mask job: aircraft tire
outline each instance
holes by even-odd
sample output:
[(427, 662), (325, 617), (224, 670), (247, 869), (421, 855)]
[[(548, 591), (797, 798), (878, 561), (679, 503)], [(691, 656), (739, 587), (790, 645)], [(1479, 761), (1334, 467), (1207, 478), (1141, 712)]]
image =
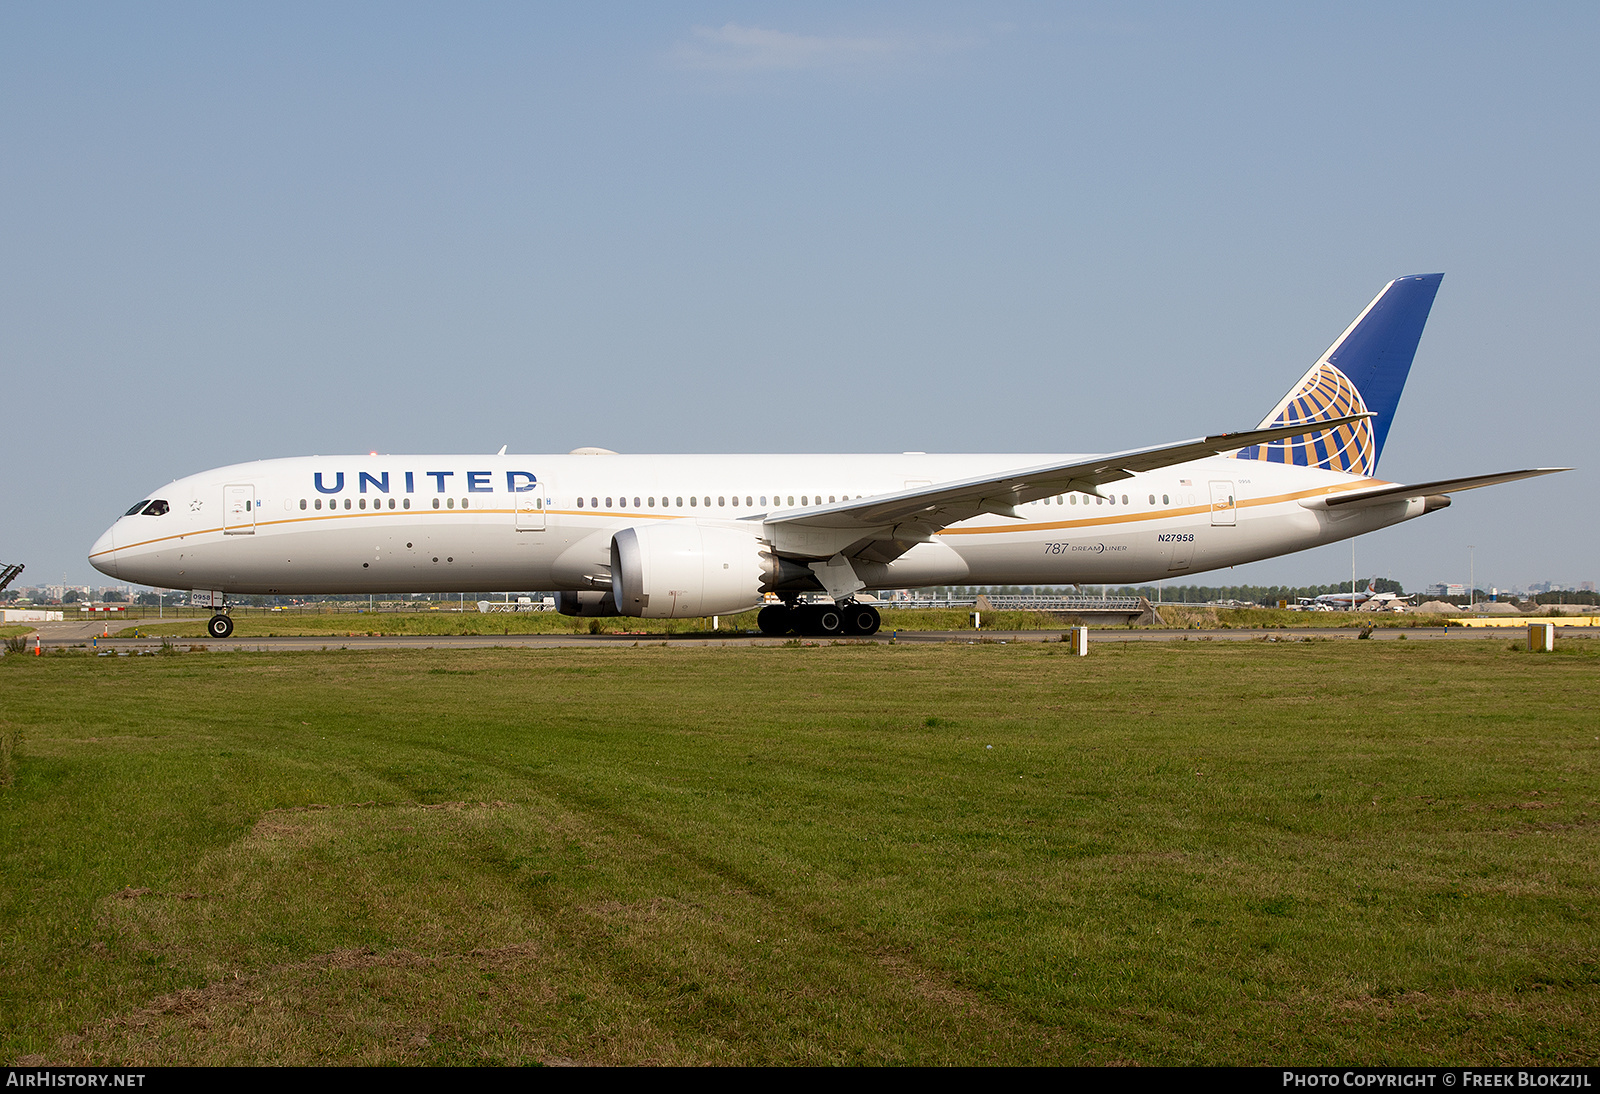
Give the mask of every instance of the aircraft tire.
[(787, 633), (795, 623), (794, 614), (787, 606), (771, 605), (760, 609), (757, 620), (758, 628), (763, 635), (780, 636)]
[(880, 616), (876, 609), (868, 605), (853, 604), (844, 610), (845, 632), (853, 635), (870, 636), (879, 630), (881, 623)]
[(815, 606), (808, 612), (809, 620), (808, 632), (821, 636), (839, 635), (845, 628), (844, 612), (837, 607), (831, 605)]
[(226, 639), (233, 633), (234, 625), (230, 616), (220, 613), (210, 618), (207, 625), (208, 634), (215, 639)]

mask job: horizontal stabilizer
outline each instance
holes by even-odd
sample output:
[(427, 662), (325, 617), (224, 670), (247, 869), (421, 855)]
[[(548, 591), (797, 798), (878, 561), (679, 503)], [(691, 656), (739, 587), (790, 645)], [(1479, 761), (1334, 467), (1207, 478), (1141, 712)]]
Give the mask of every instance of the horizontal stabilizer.
[(1413, 484), (1392, 485), (1369, 491), (1348, 493), (1327, 498), (1325, 503), (1328, 508), (1349, 509), (1390, 502), (1400, 499), (1432, 496), (1482, 487), (1571, 470), (1571, 468), (1538, 468), (1517, 471)]

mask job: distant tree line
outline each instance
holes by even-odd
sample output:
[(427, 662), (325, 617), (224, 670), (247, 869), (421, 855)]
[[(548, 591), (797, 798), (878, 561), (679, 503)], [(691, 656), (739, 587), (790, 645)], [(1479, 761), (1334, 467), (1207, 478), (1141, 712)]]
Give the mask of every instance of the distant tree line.
[(1553, 591), (1536, 594), (1531, 598), (1532, 602), (1540, 605), (1563, 604), (1576, 604), (1595, 605), (1600, 604), (1600, 593), (1592, 591)]

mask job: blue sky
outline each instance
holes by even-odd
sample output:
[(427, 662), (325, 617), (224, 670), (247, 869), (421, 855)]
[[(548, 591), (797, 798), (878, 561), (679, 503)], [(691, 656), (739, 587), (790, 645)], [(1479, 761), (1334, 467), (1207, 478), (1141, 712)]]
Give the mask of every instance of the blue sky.
[[(1360, 540), (1357, 567), (1407, 584), (1465, 579), (1470, 543), (1480, 585), (1600, 579), (1591, 456), (1600, 372), (1594, 332), (1600, 150), (1600, 9), (1592, 5), (760, 4), (7, 4), (0, 16), (0, 360), (6, 383), (0, 560), (28, 563), (27, 580), (102, 581), (83, 559), (90, 541), (127, 505), (173, 477), (232, 462), (311, 452), (565, 451), (584, 444), (629, 451), (1096, 451), (1252, 426), (1390, 277), (1446, 272), (1380, 471), (1410, 481), (1540, 465), (1575, 465), (1576, 473), (1458, 495), (1451, 510)], [(1347, 545), (1218, 574), (1217, 583), (1325, 581), (1350, 570)]]

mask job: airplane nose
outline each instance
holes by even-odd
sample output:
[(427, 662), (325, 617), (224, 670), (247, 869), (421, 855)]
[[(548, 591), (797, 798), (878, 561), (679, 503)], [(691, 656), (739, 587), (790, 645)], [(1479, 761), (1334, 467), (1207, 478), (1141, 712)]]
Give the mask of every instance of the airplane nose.
[(90, 549), (89, 560), (96, 569), (114, 578), (119, 578), (115, 553), (115, 525), (103, 532)]

